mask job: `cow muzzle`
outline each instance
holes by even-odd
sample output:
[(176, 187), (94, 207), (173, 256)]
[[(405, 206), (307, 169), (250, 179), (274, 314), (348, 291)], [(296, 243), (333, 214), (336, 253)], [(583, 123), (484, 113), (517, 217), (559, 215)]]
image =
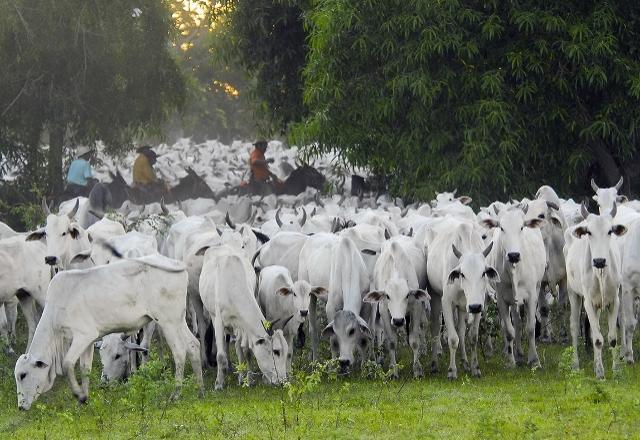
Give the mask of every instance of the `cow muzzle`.
[(301, 317), (304, 318), (306, 318), (307, 317), (309, 312), (307, 311), (309, 310), (300, 310), (299, 312)]
[(473, 314), (478, 314), (482, 312), (482, 305), (480, 304), (472, 304), (467, 308), (469, 308), (469, 312)]
[(520, 262), (520, 253), (518, 252), (509, 252), (507, 255), (507, 256), (509, 263), (514, 264), (518, 264), (516, 263)]
[(405, 325), (405, 318), (394, 318), (393, 317), (392, 322), (394, 326), (399, 328)]
[(593, 266), (598, 269), (604, 269), (606, 265), (606, 259), (604, 258), (594, 258), (593, 261)]
[(45, 264), (52, 266), (53, 266), (57, 265), (58, 261), (58, 258), (55, 256), (45, 256)]

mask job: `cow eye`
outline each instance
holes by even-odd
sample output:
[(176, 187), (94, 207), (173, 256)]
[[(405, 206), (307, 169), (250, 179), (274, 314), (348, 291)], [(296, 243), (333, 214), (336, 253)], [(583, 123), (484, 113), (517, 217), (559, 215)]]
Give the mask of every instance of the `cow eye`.
[(64, 232), (63, 231), (62, 236), (66, 236), (66, 234), (68, 233)]
[(116, 354), (114, 359), (116, 360), (120, 358), (121, 356), (121, 354)]
[(348, 331), (348, 336), (353, 336), (355, 333), (355, 329), (353, 328)]
[(27, 373), (21, 373), (19, 376), (19, 380), (22, 380), (20, 381), (24, 380), (27, 375)]
[(279, 357), (280, 355), (280, 350), (273, 350), (274, 355)]
[(540, 214), (538, 217), (538, 218), (543, 219), (545, 218), (545, 214)]

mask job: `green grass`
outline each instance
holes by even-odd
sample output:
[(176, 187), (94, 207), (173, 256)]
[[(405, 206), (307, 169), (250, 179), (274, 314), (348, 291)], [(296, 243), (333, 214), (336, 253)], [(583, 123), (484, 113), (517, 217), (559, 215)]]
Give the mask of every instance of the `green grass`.
[[(400, 380), (386, 380), (380, 370), (368, 371), (383, 378), (365, 379), (361, 372), (347, 378), (339, 378), (320, 370), (299, 371), (291, 387), (275, 388), (258, 385), (249, 388), (238, 386), (233, 375), (227, 376), (227, 388), (221, 392), (213, 392), (214, 371), (206, 372), (207, 396), (200, 400), (192, 380), (187, 380), (181, 400), (171, 401), (172, 379), (171, 364), (155, 361), (127, 383), (106, 387), (100, 385), (97, 359), (92, 375), (90, 401), (81, 407), (76, 404), (64, 378), (58, 378), (54, 389), (42, 396), (29, 412), (17, 411), (13, 367), (15, 359), (0, 355), (0, 438), (38, 439), (103, 438), (257, 438), (532, 438), (640, 438), (640, 366), (624, 366), (615, 374), (611, 372), (610, 352), (607, 357), (607, 381), (595, 381), (589, 355), (580, 352), (583, 370), (576, 374), (565, 369), (563, 346), (540, 345), (539, 352), (544, 368), (536, 371), (522, 367), (512, 370), (503, 369), (501, 356), (481, 360), (482, 379), (470, 378), (459, 368), (459, 380), (452, 382), (446, 379), (446, 358), (441, 360), (439, 374), (419, 380), (410, 379), (410, 368), (405, 367)], [(409, 366), (409, 353), (403, 353), (403, 362)]]

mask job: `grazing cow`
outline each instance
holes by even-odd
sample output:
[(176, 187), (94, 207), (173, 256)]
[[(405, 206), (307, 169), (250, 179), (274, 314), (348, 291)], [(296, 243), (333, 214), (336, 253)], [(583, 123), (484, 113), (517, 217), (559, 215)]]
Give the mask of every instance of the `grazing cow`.
[[(566, 240), (565, 253), (567, 264), (567, 272), (571, 310), (571, 319), (570, 324), (574, 353), (573, 366), (578, 369), (579, 363), (577, 351), (581, 303), (583, 303), (590, 324), (594, 353), (594, 368), (597, 379), (604, 379), (604, 369), (602, 359), (602, 349), (604, 342), (599, 323), (600, 314), (603, 308), (608, 307), (608, 341), (611, 347), (615, 347), (617, 343), (617, 321), (620, 303), (619, 292), (621, 285), (621, 266), (619, 248), (611, 237), (624, 235), (627, 231), (626, 227), (615, 222), (617, 206), (615, 202), (610, 213), (597, 215), (589, 213), (584, 204), (582, 210), (584, 221), (574, 228), (567, 229), (566, 235), (573, 234), (574, 240)], [(614, 367), (616, 361), (614, 355)]]
[[(446, 227), (430, 245), (427, 268), (434, 301), (433, 308), (441, 308), (436, 302), (440, 301), (447, 330), (450, 353), (450, 365), (448, 371), (448, 378), (453, 379), (457, 378), (456, 351), (459, 344), (464, 370), (471, 370), (472, 375), (477, 377), (481, 374), (477, 357), (477, 348), (480, 319), (485, 308), (485, 299), (492, 283), (500, 280), (497, 271), (487, 263), (486, 258), (491, 250), (493, 243), (485, 247), (482, 239), (473, 224), (449, 218)], [(471, 328), (469, 334), (471, 345), (471, 364), (469, 364), (465, 347), (466, 328), (468, 320)], [(440, 319), (431, 327), (436, 333), (431, 335), (434, 339), (439, 340)], [(434, 352), (433, 363), (438, 359)], [(454, 321), (457, 312), (457, 328)], [(436, 367), (432, 363), (432, 370)]]
[[(19, 409), (29, 409), (39, 395), (51, 389), (57, 375), (67, 375), (72, 391), (80, 403), (88, 399), (88, 373), (91, 367), (94, 341), (107, 334), (119, 331), (136, 331), (151, 320), (155, 320), (162, 330), (174, 358), (176, 383), (180, 387), (183, 377), (185, 356), (188, 355), (202, 394), (204, 390), (201, 367), (199, 360), (199, 343), (189, 330), (185, 320), (186, 304), (187, 274), (184, 265), (158, 255), (154, 255), (87, 269), (61, 272), (51, 280), (47, 296), (47, 303), (30, 347), (26, 354), (20, 356), (15, 367), (15, 375)], [(75, 364), (80, 359), (82, 386), (78, 384), (75, 374)]]
[[(345, 372), (354, 362), (354, 350), (358, 350), (363, 360), (373, 336), (366, 322), (360, 315), (362, 307), (362, 297), (369, 291), (370, 281), (367, 269), (360, 253), (353, 241), (347, 237), (338, 237), (332, 234), (321, 233), (308, 238), (300, 254), (299, 279), (305, 279), (313, 285), (326, 287), (328, 291), (327, 301), (325, 310), (329, 323), (324, 329), (322, 334), (329, 337), (333, 357), (338, 359), (341, 369)], [(310, 305), (310, 331), (312, 338), (312, 358), (317, 360), (317, 344), (315, 302), (312, 297)]]
[[(281, 329), (275, 330), (266, 321), (254, 295), (256, 284), (256, 275), (247, 257), (236, 248), (228, 245), (204, 247), (197, 254), (204, 254), (204, 261), (199, 283), (199, 291), (203, 305), (212, 318), (214, 328), (216, 345), (217, 375), (215, 385), (215, 390), (222, 390), (224, 383), (224, 374), (229, 362), (227, 351), (226, 330), (234, 331), (236, 338), (236, 352), (240, 363), (248, 362), (248, 351), (252, 351), (260, 369), (268, 383), (275, 384), (282, 383), (287, 378), (286, 368), (288, 345)], [(242, 373), (238, 380), (243, 381)]]
[(73, 220), (78, 210), (79, 203), (77, 200), (74, 207), (69, 213), (58, 215), (51, 213), (43, 198), (43, 208), (47, 216), (46, 226), (27, 235), (26, 241), (41, 240), (46, 243), (46, 255), (42, 263), (45, 263), (56, 270), (70, 268), (71, 260), (76, 254), (86, 251), (91, 247), (86, 232), (78, 223)]
[(390, 368), (393, 377), (398, 377), (398, 373), (396, 361), (396, 351), (398, 339), (397, 331), (406, 325), (411, 327), (407, 329), (409, 344), (413, 351), (413, 371), (414, 377), (421, 377), (423, 374), (419, 359), (420, 351), (420, 326), (424, 312), (424, 307), (422, 303), (430, 300), (429, 295), (420, 288), (417, 275), (412, 261), (400, 242), (394, 241), (383, 250), (375, 265), (372, 289), (363, 299), (365, 302), (378, 303), (378, 309), (382, 320), (385, 338), (390, 357)]
[(29, 334), (27, 348), (30, 344), (37, 326), (38, 314), (35, 306), (36, 302), (40, 307), (44, 307), (48, 284), (51, 278), (50, 268), (43, 264), (46, 248), (44, 244), (38, 241), (25, 242), (23, 235), (8, 238), (0, 241), (0, 304), (12, 304), (17, 298), (26, 320)]
[(293, 339), (300, 325), (306, 322), (309, 311), (310, 296), (320, 297), (326, 300), (327, 292), (324, 287), (315, 287), (305, 280), (300, 280), (293, 282), (289, 272), (284, 266), (268, 266), (261, 270), (259, 279), (258, 298), (259, 304), (266, 318), (272, 322), (283, 322), (292, 317), (289, 323), (282, 329), (289, 348), (287, 363), (287, 370), (290, 374), (293, 354)]
[[(499, 220), (486, 219), (481, 222), (486, 228), (495, 228), (492, 239), (494, 245), (489, 259), (490, 265), (497, 270), (500, 281), (496, 286), (498, 307), (506, 343), (507, 359), (507, 367), (515, 366), (516, 360), (523, 362), (522, 343), (522, 322), (521, 311), (527, 303), (527, 330), (529, 339), (528, 354), (528, 364), (533, 367), (539, 367), (540, 363), (536, 348), (535, 325), (538, 298), (546, 266), (546, 251), (539, 227), (546, 221), (539, 218), (524, 220), (527, 209), (525, 205), (499, 212)], [(513, 343), (515, 337), (515, 358)], [(512, 318), (515, 324), (515, 332), (512, 323)]]
[(100, 359), (103, 366), (101, 377), (103, 383), (114, 382), (126, 379), (135, 369), (137, 352), (148, 353), (148, 348), (130, 341), (131, 337), (124, 333), (112, 333), (103, 337), (101, 341), (95, 343), (96, 346), (99, 350)]

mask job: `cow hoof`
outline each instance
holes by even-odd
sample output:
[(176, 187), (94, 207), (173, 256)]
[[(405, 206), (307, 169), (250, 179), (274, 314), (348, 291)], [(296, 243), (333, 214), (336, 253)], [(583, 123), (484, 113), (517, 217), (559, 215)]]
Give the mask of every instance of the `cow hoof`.
[(421, 366), (419, 363), (413, 365), (413, 372), (414, 378), (421, 378), (424, 376), (422, 367)]
[(548, 335), (544, 335), (539, 338), (539, 342), (541, 343), (548, 344), (552, 343), (552, 340), (550, 336)]
[(470, 370), (470, 366), (467, 360), (464, 360), (462, 366), (464, 371), (469, 372)]
[(456, 370), (454, 370), (450, 368), (448, 371), (448, 375), (447, 376), (449, 380), (456, 380), (457, 378), (457, 374)]
[(516, 363), (514, 358), (507, 358), (505, 365), (507, 369), (512, 369), (516, 367)]
[(214, 386), (214, 390), (216, 391), (220, 391), (223, 390), (223, 383), (220, 383), (216, 382)]
[(438, 372), (438, 368), (437, 363), (438, 362), (432, 361), (430, 365), (430, 371), (433, 375), (434, 374)]
[(86, 396), (80, 396), (76, 399), (78, 400), (78, 404), (81, 405), (86, 404), (88, 400), (88, 397)]
[(476, 367), (472, 369), (472, 376), (477, 378), (481, 377), (481, 370), (477, 367)]
[(534, 358), (536, 359), (529, 360), (528, 365), (529, 363), (529, 367), (534, 368), (536, 369), (541, 368), (541, 364), (538, 358)]

